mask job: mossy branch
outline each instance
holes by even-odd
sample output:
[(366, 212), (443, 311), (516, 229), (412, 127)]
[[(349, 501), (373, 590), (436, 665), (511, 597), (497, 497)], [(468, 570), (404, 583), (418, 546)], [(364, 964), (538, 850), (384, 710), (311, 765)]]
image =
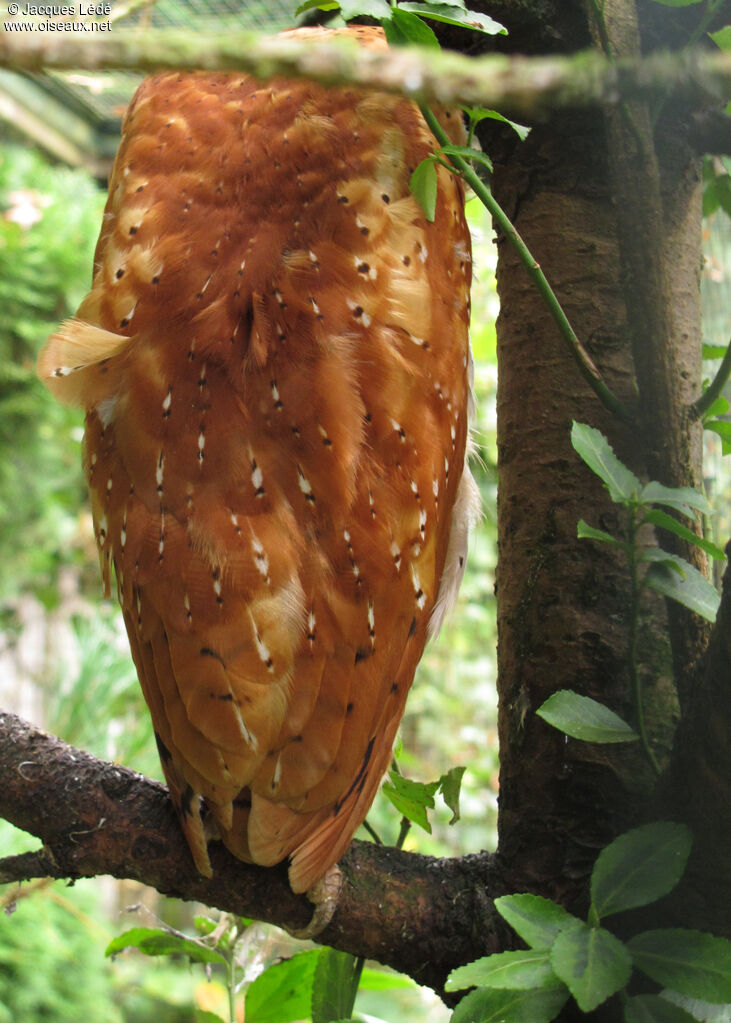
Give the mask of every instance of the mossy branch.
[(731, 53), (684, 52), (608, 61), (602, 54), (591, 52), (562, 57), (509, 57), (496, 54), (473, 58), (452, 52), (408, 47), (380, 51), (360, 47), (350, 40), (341, 38), (317, 41), (243, 31), (234, 33), (196, 33), (172, 29), (149, 31), (123, 30), (115, 27), (108, 33), (47, 33), (3, 31), (0, 35), (0, 65), (14, 70), (33, 71), (44, 69), (123, 69), (145, 72), (166, 69), (239, 70), (264, 79), (276, 76), (305, 77), (330, 85), (347, 83), (404, 94), (425, 103), (437, 101), (458, 105), (488, 104), (516, 117), (537, 118), (554, 109), (616, 104), (630, 97), (675, 96), (700, 107), (718, 105), (731, 91)]
[[(136, 880), (168, 895), (298, 930), (307, 925), (314, 910), (305, 897), (291, 893), (285, 865), (268, 869), (242, 863), (231, 856), (219, 842), (210, 845), (214, 877), (206, 880), (196, 872), (165, 787), (125, 768), (102, 761), (43, 732), (14, 715), (0, 712), (0, 816), (39, 839), (43, 847), (29, 853), (0, 859), (0, 885), (45, 876), (75, 879), (105, 874)], [(364, 842), (354, 842), (339, 864), (345, 879), (333, 919), (317, 939), (339, 949), (387, 963), (439, 991), (449, 970), (498, 944), (497, 917), (489, 894), (505, 890), (494, 858), (488, 854), (440, 860)]]

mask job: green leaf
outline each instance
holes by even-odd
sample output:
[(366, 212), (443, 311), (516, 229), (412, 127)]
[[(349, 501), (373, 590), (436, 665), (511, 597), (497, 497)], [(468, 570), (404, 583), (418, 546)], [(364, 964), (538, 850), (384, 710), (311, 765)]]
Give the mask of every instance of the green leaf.
[(711, 216), (720, 208), (721, 202), (720, 196), (717, 192), (716, 187), (716, 179), (714, 178), (705, 186), (702, 196), (702, 215), (705, 219)]
[(223, 1019), (217, 1014), (207, 1010), (203, 1010), (196, 1008), (194, 1017), (195, 1023), (224, 1023)]
[(725, 431), (723, 433), (716, 427), (723, 426), (727, 426), (727, 424), (721, 424), (717, 418), (712, 422), (706, 422), (705, 427), (706, 430), (712, 430), (713, 432), (721, 437), (721, 451), (723, 455), (731, 454), (731, 435), (727, 435)]
[(440, 778), (439, 783), (439, 789), (447, 806), (452, 812), (452, 816), (449, 822), (450, 825), (454, 825), (460, 818), (459, 800), (462, 782), (466, 768), (463, 766), (458, 766), (451, 769)]
[(410, 177), (409, 186), (410, 190), (422, 207), (427, 221), (433, 222), (435, 218), (437, 195), (437, 170), (431, 157), (426, 157), (415, 169)]
[(600, 477), (607, 487), (613, 501), (619, 503), (628, 503), (635, 499), (641, 488), (640, 481), (615, 455), (607, 440), (601, 432), (585, 424), (573, 422), (571, 437), (573, 447), (593, 472)]
[(731, 422), (723, 420), (715, 420), (712, 422), (706, 422), (704, 425), (706, 429), (710, 429), (717, 433), (719, 436), (731, 439)]
[(179, 955), (187, 957), (191, 961), (202, 963), (218, 963), (225, 964), (225, 959), (216, 951), (195, 941), (162, 929), (133, 928), (114, 938), (108, 945), (105, 951), (105, 956), (113, 956), (127, 948), (136, 948), (144, 954), (150, 956)]
[(654, 0), (654, 2), (661, 4), (664, 6), (675, 7), (685, 7), (702, 2), (702, 0)]
[(509, 119), (497, 111), (488, 108), (476, 107), (465, 107), (463, 109), (474, 127), (483, 120), (488, 118), (497, 120), (506, 124), (513, 128), (523, 142), (526, 139), (532, 128), (520, 124)]
[(288, 1023), (309, 1018), (314, 977), (321, 953), (321, 949), (313, 949), (271, 966), (260, 975), (247, 989), (245, 1001), (245, 1018), (248, 1023)]
[(595, 909), (600, 917), (649, 904), (664, 896), (676, 886), (684, 871), (692, 844), (692, 834), (685, 825), (672, 822), (656, 822), (636, 828), (620, 836), (602, 850), (597, 859), (591, 875), (591, 899)]
[(655, 591), (684, 605), (710, 622), (714, 622), (720, 601), (720, 596), (712, 584), (696, 569), (683, 559), (674, 555), (667, 555), (666, 560), (673, 561), (675, 568), (683, 572), (683, 577), (679, 577), (678, 571), (673, 571), (664, 563), (652, 564), (645, 577), (645, 583)]
[(389, 779), (382, 787), (383, 792), (401, 814), (431, 834), (431, 827), (427, 815), (427, 809), (434, 809), (434, 795), (439, 787), (439, 782), (423, 783), (404, 778), (392, 770), (389, 774)]
[(312, 1023), (330, 1023), (335, 1020), (349, 1017), (352, 1013), (359, 982), (358, 960), (353, 955), (330, 948), (324, 948), (320, 953), (314, 976), (312, 991)]
[(714, 360), (721, 359), (725, 356), (728, 346), (722, 345), (715, 345), (710, 343), (704, 342), (702, 346), (702, 358), (705, 360)]
[(624, 1009), (625, 1023), (696, 1023), (694, 1017), (678, 1006), (657, 995), (639, 995), (627, 999)]
[[(467, 10), (464, 0), (439, 0), (439, 4), (459, 8), (463, 10)], [(422, 0), (422, 2), (429, 2), (429, 0)]]
[(714, 41), (719, 48), (725, 51), (731, 50), (731, 25), (727, 25), (715, 32), (709, 33), (710, 38)]
[(560, 982), (556, 977), (551, 967), (549, 949), (533, 949), (500, 953), (487, 956), (452, 971), (445, 984), (445, 990), (459, 990), (475, 986), (490, 988), (529, 990), (539, 988), (560, 986)]
[(528, 991), (505, 991), (483, 988), (472, 992), (462, 999), (455, 1009), (450, 1019), (450, 1023), (550, 1023), (558, 1014), (569, 997), (565, 987), (549, 989), (539, 989)]
[(195, 916), (193, 922), (195, 927), (199, 934), (205, 936), (211, 933), (215, 930), (217, 925), (216, 921), (204, 916)]
[(683, 567), (675, 556), (658, 547), (645, 547), (640, 549), (639, 554), (639, 561), (646, 563), (657, 564), (661, 565), (671, 571), (674, 571), (681, 579), (685, 579), (685, 571)]
[(582, 519), (580, 519), (577, 525), (577, 538), (586, 538), (608, 543), (615, 546), (624, 547), (624, 544), (610, 534), (604, 531), (591, 526)]
[(723, 455), (731, 454), (731, 423), (720, 420), (704, 421), (704, 428), (713, 432), (720, 436), (722, 443), (722, 451)]
[(725, 213), (731, 214), (731, 175), (727, 174), (718, 174), (714, 183), (714, 190), (716, 193), (716, 198), (719, 205)]
[(660, 997), (679, 1007), (689, 1014), (694, 1023), (699, 1020), (703, 1023), (731, 1023), (731, 1005), (727, 1003), (720, 1003), (716, 1004), (687, 996), (666, 988), (661, 993)]
[(715, 1003), (731, 1003), (731, 941), (702, 932), (682, 929), (648, 931), (635, 936), (627, 944), (636, 967), (659, 983), (691, 997)]
[(340, 0), (339, 4), (343, 17), (348, 21), (356, 17), (364, 16), (379, 20), (389, 17), (391, 13), (390, 5), (384, 0)]
[(551, 962), (555, 972), (566, 984), (583, 1012), (589, 1012), (627, 984), (632, 971), (632, 962), (627, 948), (612, 934), (603, 928), (593, 928), (579, 920), (574, 926), (559, 933), (551, 950)]
[(507, 34), (507, 30), (499, 23), (485, 14), (466, 10), (444, 3), (430, 3), (404, 2), (398, 4), (398, 9), (411, 12), (425, 18), (449, 24), (468, 28), (491, 35), (502, 34)]
[(677, 488), (669, 488), (656, 481), (651, 481), (642, 488), (639, 497), (640, 502), (644, 504), (658, 504), (679, 510), (690, 518), (694, 518), (692, 508), (704, 514), (711, 514), (711, 509), (706, 497), (691, 487)]
[(388, 7), (388, 16), (398, 30), (400, 37), (397, 41), (386, 36), (392, 45), (396, 43), (400, 45), (411, 43), (438, 50), (441, 48), (436, 36), (431, 28), (417, 15), (400, 9)]
[(547, 699), (535, 713), (549, 724), (574, 738), (586, 741), (601, 743), (612, 743), (634, 741), (639, 737), (625, 721), (603, 704), (569, 690), (560, 690)]
[(390, 971), (385, 968), (377, 969), (366, 967), (362, 972), (359, 990), (380, 991), (404, 989), (412, 989), (417, 986), (411, 978), (403, 974)]
[(495, 908), (525, 942), (533, 948), (540, 949), (549, 949), (560, 932), (578, 922), (576, 918), (559, 905), (544, 897), (527, 893), (521, 893), (498, 897), (494, 902)]
[(337, 10), (341, 6), (337, 0), (306, 0), (298, 6), (295, 12), (296, 17), (310, 10), (317, 9), (325, 11)]
[(464, 146), (453, 144), (442, 146), (437, 152), (440, 154), (459, 156), (468, 161), (475, 161), (484, 164), (491, 172), (493, 169), (493, 165), (488, 155), (481, 150), (468, 146)]
[(719, 397), (714, 401), (704, 413), (704, 420), (713, 418), (717, 416), (722, 416), (727, 414), (731, 406), (728, 400), (724, 397)]
[(644, 521), (660, 527), (686, 540), (702, 549), (716, 560), (727, 560), (724, 552), (709, 540), (698, 536), (667, 513), (657, 509), (652, 509), (646, 515)]

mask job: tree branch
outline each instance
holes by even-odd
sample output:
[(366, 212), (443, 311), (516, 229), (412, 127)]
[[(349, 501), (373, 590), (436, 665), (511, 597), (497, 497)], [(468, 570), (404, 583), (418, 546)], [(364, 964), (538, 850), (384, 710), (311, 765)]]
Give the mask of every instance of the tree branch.
[(713, 109), (695, 113), (691, 118), (689, 126), (689, 140), (697, 154), (731, 155), (731, 117), (722, 111)]
[(236, 70), (264, 79), (275, 76), (306, 77), (329, 85), (348, 83), (403, 94), (425, 102), (471, 105), (487, 103), (517, 117), (536, 118), (553, 109), (614, 104), (633, 97), (674, 96), (704, 107), (719, 104), (731, 90), (731, 53), (686, 52), (607, 61), (600, 53), (582, 53), (568, 57), (513, 58), (497, 55), (470, 58), (454, 52), (403, 48), (375, 50), (359, 47), (349, 39), (318, 41), (264, 35), (254, 32), (196, 34), (180, 30), (120, 31), (105, 34), (3, 32), (0, 36), (0, 65), (14, 70), (69, 69), (126, 69), (144, 72), (169, 68)]
[[(307, 925), (314, 907), (290, 890), (285, 867), (266, 869), (244, 864), (232, 857), (219, 842), (210, 847), (214, 876), (210, 881), (197, 874), (164, 787), (125, 768), (106, 763), (43, 732), (14, 715), (0, 712), (0, 816), (42, 840), (43, 849), (0, 860), (0, 884), (43, 876), (74, 879), (104, 874), (140, 881), (169, 896), (197, 902), (293, 929)], [(491, 900), (505, 891), (494, 858), (486, 854), (440, 860), (355, 841), (340, 864), (345, 880), (335, 916), (320, 938), (330, 946), (388, 964), (441, 992), (446, 974), (457, 965), (500, 948), (501, 926)]]

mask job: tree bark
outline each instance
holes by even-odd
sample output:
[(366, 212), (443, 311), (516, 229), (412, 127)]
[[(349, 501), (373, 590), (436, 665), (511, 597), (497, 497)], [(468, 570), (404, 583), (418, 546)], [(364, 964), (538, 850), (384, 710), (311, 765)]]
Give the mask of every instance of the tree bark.
[[(190, 900), (295, 930), (306, 927), (314, 910), (305, 897), (292, 894), (285, 866), (267, 869), (241, 863), (219, 843), (210, 844), (213, 879), (205, 879), (196, 872), (165, 787), (125, 768), (106, 763), (47, 734), (14, 715), (0, 712), (0, 816), (40, 839), (44, 846), (37, 851), (0, 860), (0, 884), (46, 876), (75, 879), (106, 874), (147, 884), (167, 896)], [(440, 860), (356, 841), (339, 864), (345, 878), (334, 916), (317, 940), (344, 951), (383, 962), (443, 994), (443, 983), (450, 970), (471, 958), (501, 950), (507, 928), (493, 908), (493, 898), (507, 891), (494, 859), (489, 853)]]
[[(578, 909), (586, 898), (585, 881), (600, 848), (644, 813), (653, 778), (638, 748), (601, 746), (569, 739), (540, 720), (534, 712), (556, 689), (571, 689), (605, 703), (626, 719), (632, 716), (628, 682), (629, 579), (626, 566), (609, 547), (576, 538), (578, 519), (620, 536), (626, 525), (601, 484), (571, 449), (571, 419), (589, 423), (608, 435), (616, 453), (642, 475), (645, 469), (633, 426), (613, 421), (584, 383), (506, 239), (498, 238), (498, 283), (501, 311), (498, 321), (498, 647), (501, 757), (499, 855), (513, 869), (516, 882)], [(575, 329), (612, 389), (626, 405), (634, 407), (633, 372), (624, 301), (619, 284), (619, 257), (601, 121), (577, 114), (534, 129), (527, 141), (495, 164), (494, 191), (551, 282)], [(649, 697), (658, 705), (651, 728), (658, 751), (669, 749), (675, 701), (663, 647), (664, 618), (659, 604), (656, 621), (648, 622), (658, 647)]]
[[(524, 145), (503, 134), (482, 143), (495, 158), (494, 193), (541, 265), (583, 343), (613, 390), (635, 413), (634, 425), (612, 419), (582, 383), (506, 238), (498, 236), (498, 288), (502, 307), (498, 323), (498, 680), (501, 763), (498, 856), (508, 879), (580, 911), (586, 909), (586, 878), (601, 846), (639, 821), (670, 817), (692, 821), (699, 834), (685, 892), (662, 908), (677, 923), (729, 933), (713, 899), (715, 877), (729, 878), (724, 858), (729, 836), (728, 759), (721, 746), (731, 730), (728, 707), (729, 651), (721, 613), (709, 659), (704, 659), (710, 629), (683, 606), (648, 600), (641, 630), (644, 702), (655, 753), (668, 770), (660, 791), (638, 747), (599, 746), (568, 739), (538, 719), (534, 712), (556, 689), (571, 689), (599, 700), (632, 721), (627, 671), (630, 604), (626, 566), (609, 547), (575, 537), (578, 518), (620, 536), (625, 524), (601, 485), (570, 449), (571, 419), (587, 422), (605, 432), (619, 457), (643, 480), (654, 478), (671, 486), (695, 486), (701, 477), (700, 430), (691, 413), (692, 399), (700, 393), (700, 223), (698, 166), (685, 130), (655, 141), (645, 108), (608, 109), (606, 119), (575, 112), (536, 126)], [(703, 569), (705, 558), (684, 546), (680, 553)], [(684, 718), (671, 756), (681, 696)], [(713, 808), (701, 826), (697, 807)], [(609, 18), (621, 3), (604, 5)], [(638, 41), (636, 21), (628, 38)]]

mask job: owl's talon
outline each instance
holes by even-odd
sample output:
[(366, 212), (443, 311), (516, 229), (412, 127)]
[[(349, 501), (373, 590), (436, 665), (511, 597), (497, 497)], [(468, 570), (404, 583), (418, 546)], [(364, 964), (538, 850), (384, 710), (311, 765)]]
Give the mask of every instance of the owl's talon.
[(344, 881), (344, 877), (338, 866), (334, 865), (328, 870), (326, 874), (309, 889), (306, 894), (308, 899), (316, 907), (309, 924), (301, 929), (295, 929), (285, 928), (291, 936), (303, 940), (311, 940), (316, 938), (330, 923), (335, 913)]

